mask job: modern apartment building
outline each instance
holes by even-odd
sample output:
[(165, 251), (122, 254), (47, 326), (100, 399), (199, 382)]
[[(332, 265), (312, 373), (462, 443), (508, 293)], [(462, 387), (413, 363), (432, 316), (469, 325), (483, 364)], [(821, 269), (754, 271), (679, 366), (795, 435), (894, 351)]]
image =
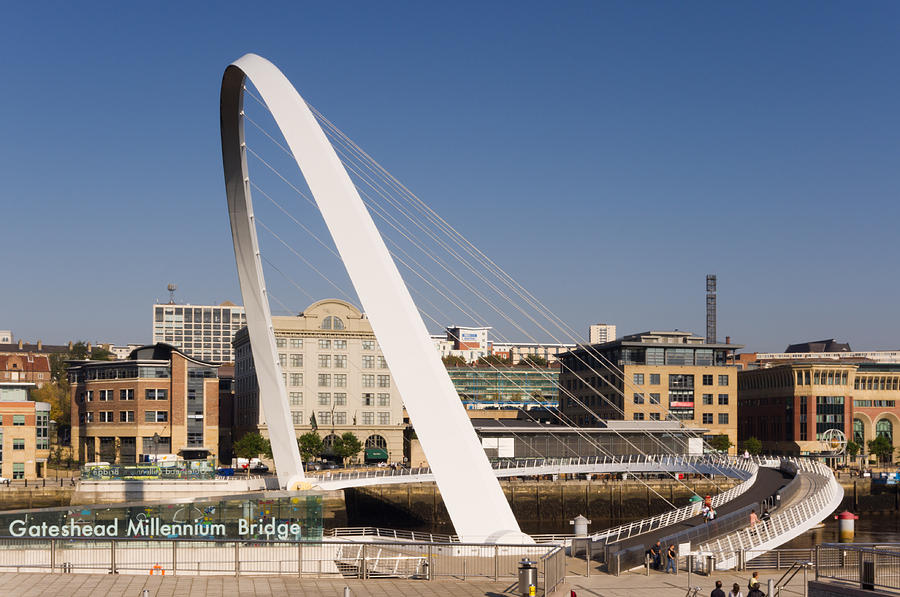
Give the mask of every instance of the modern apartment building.
[(558, 406), (559, 367), (542, 368), (520, 367), (448, 367), (447, 370), (457, 392), (467, 409), (553, 407)]
[(560, 375), (560, 408), (576, 425), (587, 426), (598, 424), (597, 416), (604, 420), (680, 420), (685, 426), (701, 429), (706, 436), (727, 435), (732, 444), (737, 444), (737, 368), (727, 364), (729, 355), (743, 346), (734, 344), (706, 343), (704, 338), (682, 331), (652, 331), (623, 337), (613, 342), (582, 346), (560, 356), (562, 367)]
[(739, 436), (742, 441), (754, 436), (761, 441), (764, 449), (783, 453), (804, 454), (831, 451), (822, 441), (823, 434), (830, 429), (838, 429), (866, 450), (868, 441), (880, 436), (890, 438), (895, 448), (900, 448), (900, 433), (893, 434), (900, 422), (900, 365), (827, 360), (817, 361), (803, 360), (739, 372), (738, 381)]
[(218, 305), (153, 304), (153, 316), (152, 342), (171, 344), (188, 356), (212, 363), (234, 362), (232, 343), (234, 334), (247, 323), (244, 308), (226, 301)]
[(615, 341), (616, 337), (616, 325), (611, 324), (597, 323), (589, 326), (589, 344), (598, 344)]
[(218, 430), (219, 382), (217, 375), (217, 365), (194, 358), (168, 344), (159, 343), (134, 350), (127, 360), (103, 361), (83, 361), (71, 364), (68, 371), (71, 389), (72, 441), (79, 460), (131, 464), (149, 455), (175, 453), (187, 459), (203, 459), (218, 454), (219, 435)]
[(36, 384), (20, 382), (0, 382), (0, 476), (9, 479), (40, 479), (46, 477), (46, 465), (49, 455), (49, 422), (50, 404), (43, 402), (34, 402), (29, 399), (29, 392)]
[[(362, 457), (369, 461), (403, 461), (403, 408), (386, 361), (381, 352), (367, 317), (352, 304), (338, 299), (325, 299), (312, 304), (298, 316), (274, 316), (272, 320), (282, 375), (288, 394), (295, 431), (298, 436), (315, 428), (328, 444), (333, 437), (348, 431), (354, 433), (366, 447)], [(245, 327), (234, 338), (235, 366), (235, 438), (248, 431), (257, 429), (267, 436), (266, 424), (259, 404), (258, 389), (248, 333)]]

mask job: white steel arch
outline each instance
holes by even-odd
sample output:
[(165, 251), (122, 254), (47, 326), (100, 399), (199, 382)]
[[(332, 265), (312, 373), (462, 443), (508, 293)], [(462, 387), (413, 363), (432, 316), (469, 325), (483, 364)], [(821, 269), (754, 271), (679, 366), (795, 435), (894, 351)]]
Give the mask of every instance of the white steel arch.
[(281, 485), (291, 488), (304, 478), (285, 391), (282, 383), (255, 229), (244, 140), (242, 103), (244, 79), (250, 78), (271, 113), (306, 180), (369, 319), (428, 460), (457, 533), (463, 541), (532, 542), (521, 531), (422, 320), (392, 258), (353, 183), (306, 103), (279, 69), (259, 55), (246, 54), (227, 68), (223, 77), (220, 109), (224, 172), (235, 253), (262, 405)]

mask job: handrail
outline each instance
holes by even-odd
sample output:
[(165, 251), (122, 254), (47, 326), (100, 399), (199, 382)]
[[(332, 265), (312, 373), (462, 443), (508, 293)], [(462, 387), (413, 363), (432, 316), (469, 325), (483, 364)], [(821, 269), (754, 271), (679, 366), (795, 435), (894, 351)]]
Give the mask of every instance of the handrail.
[(798, 561), (793, 563), (789, 569), (774, 583), (774, 587), (775, 594), (771, 597), (777, 597), (780, 595), (781, 589), (786, 587), (796, 575), (800, 571), (813, 565), (813, 562), (803, 561)]

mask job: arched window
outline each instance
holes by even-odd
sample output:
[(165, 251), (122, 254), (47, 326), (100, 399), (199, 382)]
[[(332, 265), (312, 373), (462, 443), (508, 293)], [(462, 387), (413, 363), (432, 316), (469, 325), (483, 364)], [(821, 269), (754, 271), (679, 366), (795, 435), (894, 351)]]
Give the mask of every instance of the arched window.
[(892, 441), (892, 432), (893, 426), (890, 420), (886, 419), (880, 419), (876, 424), (876, 437), (884, 437), (891, 441)]
[(387, 448), (387, 443), (384, 437), (376, 434), (368, 437), (365, 442), (365, 448)]
[(858, 419), (853, 419), (853, 441), (863, 447), (865, 446), (865, 439), (864, 424), (862, 420)]
[(388, 460), (389, 456), (389, 452), (387, 448), (387, 443), (384, 437), (380, 435), (374, 434), (368, 437), (365, 441), (365, 458), (366, 462), (384, 462)]
[(326, 453), (332, 453), (335, 445), (335, 443), (339, 441), (339, 437), (334, 434), (329, 434), (323, 438), (323, 445)]
[(344, 323), (339, 317), (333, 316), (326, 316), (321, 325), (321, 329), (326, 330), (341, 330), (345, 329)]

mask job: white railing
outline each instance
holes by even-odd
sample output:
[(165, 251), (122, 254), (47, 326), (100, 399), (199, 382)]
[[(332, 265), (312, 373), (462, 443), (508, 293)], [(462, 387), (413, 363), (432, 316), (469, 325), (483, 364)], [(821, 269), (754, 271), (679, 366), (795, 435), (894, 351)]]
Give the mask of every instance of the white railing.
[(323, 537), (348, 538), (358, 539), (364, 537), (369, 537), (417, 542), (440, 543), (458, 542), (460, 538), (456, 535), (382, 528), (366, 526), (362, 527), (342, 527), (323, 530)]
[[(611, 543), (660, 529), (681, 522), (699, 514), (699, 503), (694, 503), (653, 517), (632, 522), (592, 534), (593, 541), (602, 541), (606, 543)], [(750, 476), (738, 485), (713, 497), (712, 502), (713, 507), (717, 508), (743, 494), (756, 482), (759, 466), (755, 459), (740, 459), (728, 458), (722, 466), (736, 472), (740, 471), (749, 472)]]
[[(559, 474), (576, 474), (614, 472), (644, 473), (649, 472), (695, 472), (705, 474), (719, 474), (738, 477), (743, 479), (752, 475), (756, 463), (751, 460), (716, 455), (686, 456), (665, 454), (661, 455), (639, 455), (578, 458), (506, 460), (492, 463), (495, 475), (501, 477)], [(323, 489), (338, 489), (367, 485), (409, 483), (433, 481), (434, 477), (430, 467), (407, 469), (386, 469), (317, 474), (309, 477), (309, 481)]]
[(698, 551), (717, 555), (717, 569), (729, 569), (737, 563), (736, 552), (744, 552), (747, 560), (755, 557), (769, 549), (773, 549), (808, 530), (827, 518), (840, 504), (843, 497), (843, 489), (835, 478), (832, 470), (823, 464), (806, 459), (793, 459), (783, 458), (781, 468), (787, 472), (798, 472), (812, 481), (814, 488), (810, 495), (793, 505), (777, 510), (768, 521), (758, 521), (753, 529), (745, 528), (699, 546)]

